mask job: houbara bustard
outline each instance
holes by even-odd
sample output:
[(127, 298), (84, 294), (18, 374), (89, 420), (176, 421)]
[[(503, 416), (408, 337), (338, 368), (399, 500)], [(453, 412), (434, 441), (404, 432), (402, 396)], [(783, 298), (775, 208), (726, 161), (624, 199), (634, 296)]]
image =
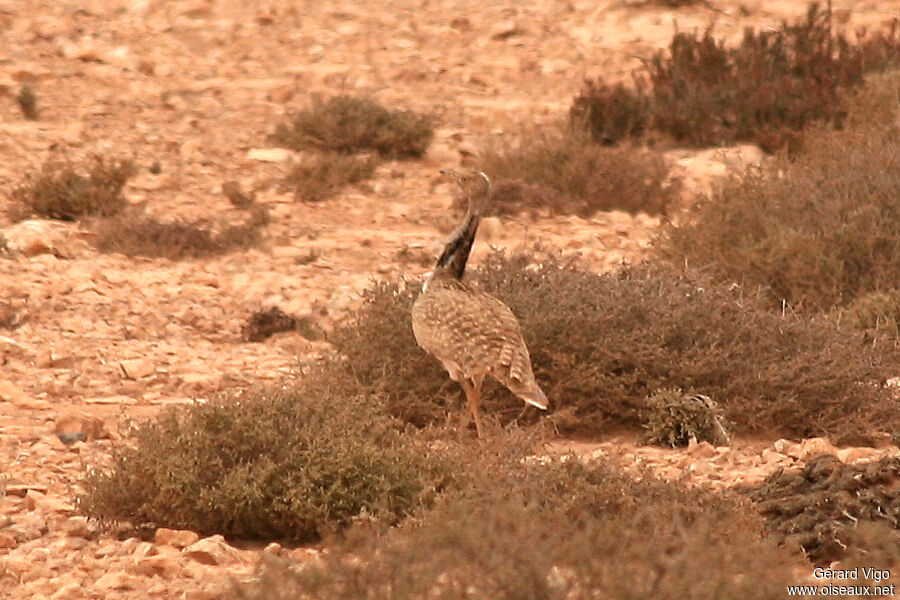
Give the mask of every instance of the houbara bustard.
[(475, 422), (477, 436), (482, 438), (483, 432), (479, 411), (482, 383), (486, 375), (491, 375), (527, 403), (541, 409), (547, 409), (547, 398), (535, 380), (529, 355), (517, 319), (504, 303), (490, 295), (473, 289), (462, 280), (479, 223), (481, 213), (490, 193), (490, 180), (482, 171), (458, 172), (442, 169), (441, 174), (452, 177), (461, 187), (468, 206), (464, 219), (450, 236), (431, 274), (427, 277), (412, 310), (412, 326), (417, 343), (440, 360), (452, 379), (460, 383), (467, 397), (467, 408)]

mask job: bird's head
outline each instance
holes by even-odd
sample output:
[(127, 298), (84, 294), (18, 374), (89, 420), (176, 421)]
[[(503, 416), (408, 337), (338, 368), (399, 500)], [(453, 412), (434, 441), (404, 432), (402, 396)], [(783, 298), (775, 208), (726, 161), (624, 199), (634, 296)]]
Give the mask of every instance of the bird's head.
[(465, 170), (457, 171), (449, 169), (442, 169), (441, 174), (457, 183), (462, 191), (463, 197), (467, 200), (470, 210), (480, 214), (484, 207), (490, 194), (491, 184), (490, 180), (484, 172), (473, 170)]

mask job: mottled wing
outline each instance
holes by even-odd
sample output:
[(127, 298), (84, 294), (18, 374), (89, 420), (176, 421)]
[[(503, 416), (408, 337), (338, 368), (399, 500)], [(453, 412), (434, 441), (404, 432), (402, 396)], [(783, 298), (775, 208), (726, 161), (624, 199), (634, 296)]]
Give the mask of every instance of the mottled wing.
[(455, 379), (490, 374), (527, 402), (542, 408), (546, 407), (546, 398), (534, 380), (529, 355), (524, 343), (518, 321), (506, 305), (490, 295), (476, 292), (460, 284), (434, 286), (418, 298), (413, 309), (413, 329), (419, 344), (439, 359)]

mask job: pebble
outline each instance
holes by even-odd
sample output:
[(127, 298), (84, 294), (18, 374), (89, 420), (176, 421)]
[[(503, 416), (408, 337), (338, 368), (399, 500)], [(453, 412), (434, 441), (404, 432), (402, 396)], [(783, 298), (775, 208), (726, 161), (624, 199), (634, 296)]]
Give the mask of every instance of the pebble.
[(229, 545), (221, 535), (215, 535), (201, 539), (183, 550), (183, 554), (196, 561), (202, 564), (211, 565), (225, 565), (243, 561), (240, 552), (235, 548)]
[(177, 530), (165, 528), (158, 528), (155, 534), (155, 543), (161, 545), (169, 545), (181, 549), (190, 546), (199, 540), (200, 536), (195, 532), (188, 530)]

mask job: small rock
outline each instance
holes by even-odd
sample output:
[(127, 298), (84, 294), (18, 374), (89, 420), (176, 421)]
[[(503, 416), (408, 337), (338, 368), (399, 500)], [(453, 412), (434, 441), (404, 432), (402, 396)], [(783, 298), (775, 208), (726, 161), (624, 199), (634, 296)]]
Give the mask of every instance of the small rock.
[(883, 451), (873, 448), (844, 448), (836, 451), (836, 455), (839, 460), (846, 464), (852, 464), (860, 462), (870, 462), (880, 460), (884, 455)]
[(6, 247), (15, 254), (31, 257), (43, 254), (51, 254), (59, 258), (73, 258), (90, 250), (89, 246), (83, 240), (87, 232), (79, 230), (77, 224), (73, 224), (40, 220), (25, 220), (3, 230), (2, 234), (7, 241)]
[(8, 533), (0, 532), (0, 549), (14, 549), (19, 545), (15, 537)]
[(106, 592), (107, 591), (119, 589), (136, 589), (131, 577), (123, 571), (113, 571), (105, 574), (98, 579), (93, 585), (95, 589)]
[(277, 556), (281, 556), (283, 551), (283, 547), (276, 542), (271, 542), (264, 548), (264, 552), (270, 554)]
[(820, 454), (827, 454), (836, 455), (836, 448), (830, 443), (828, 439), (819, 437), (802, 440), (800, 447), (800, 459), (804, 460)]
[(706, 441), (697, 442), (692, 438), (689, 443), (687, 453), (691, 456), (699, 458), (711, 458), (717, 455), (716, 448)]
[(198, 534), (189, 530), (176, 530), (165, 528), (160, 528), (156, 530), (155, 539), (155, 543), (161, 545), (169, 545), (181, 549), (189, 546), (197, 542), (200, 538)]
[(34, 490), (45, 494), (48, 489), (46, 485), (38, 484), (12, 483), (7, 483), (5, 486), (5, 494), (9, 496), (14, 496), (24, 498), (29, 490)]
[(155, 373), (156, 369), (153, 363), (149, 360), (145, 358), (139, 358), (137, 359), (130, 359), (119, 361), (119, 366), (127, 377), (134, 380), (140, 379), (146, 377)]
[(122, 395), (116, 395), (118, 396), (95, 397), (85, 398), (83, 402), (90, 404), (103, 404), (107, 405), (126, 404), (137, 404), (138, 401), (134, 398)]
[(36, 510), (43, 513), (52, 512), (68, 513), (74, 511), (74, 507), (70, 504), (60, 499), (33, 490), (29, 490), (25, 496), (25, 509), (31, 511)]
[(0, 383), (0, 401), (5, 402), (9, 402), (18, 405), (24, 404), (33, 400), (32, 397), (10, 381), (2, 380)]
[(184, 554), (194, 560), (202, 564), (211, 565), (224, 565), (243, 561), (239, 551), (225, 542), (224, 537), (218, 534), (213, 536), (201, 539), (183, 550)]
[(296, 158), (297, 154), (290, 150), (283, 148), (255, 148), (249, 150), (247, 154), (247, 159), (265, 162), (285, 162)]
[(83, 586), (79, 583), (75, 582), (71, 582), (60, 587), (50, 596), (50, 600), (75, 600), (86, 597), (85, 591)]
[(786, 439), (779, 439), (774, 444), (774, 448), (776, 452), (795, 458), (799, 458), (801, 454), (801, 449), (800, 444)]
[(54, 427), (54, 432), (64, 444), (70, 445), (78, 441), (91, 441), (99, 439), (107, 439), (111, 436), (106, 429), (104, 421), (98, 417), (83, 414), (81, 415), (66, 415), (58, 419)]
[(96, 532), (96, 530), (85, 516), (71, 516), (59, 525), (59, 529), (68, 536), (88, 539), (92, 538)]
[(494, 40), (503, 40), (522, 33), (515, 21), (509, 20), (506, 20), (495, 23), (490, 32), (490, 38)]
[(170, 579), (179, 575), (182, 570), (176, 559), (171, 556), (155, 554), (136, 558), (133, 566), (133, 570), (140, 574), (148, 576), (157, 576)]

